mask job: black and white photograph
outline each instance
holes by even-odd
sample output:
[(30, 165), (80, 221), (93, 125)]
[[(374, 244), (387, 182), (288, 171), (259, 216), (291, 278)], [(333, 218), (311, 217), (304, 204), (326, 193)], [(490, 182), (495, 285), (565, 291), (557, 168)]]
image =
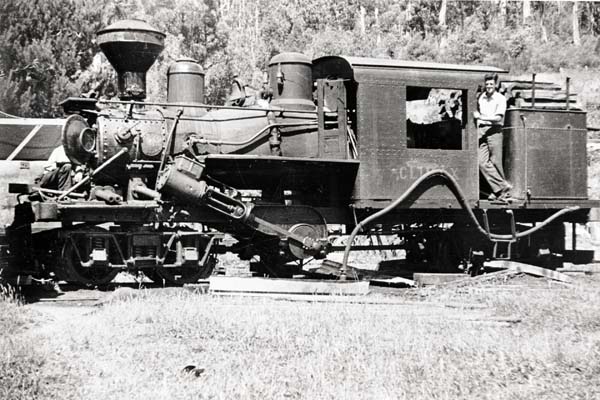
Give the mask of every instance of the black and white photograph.
[(438, 400), (600, 399), (600, 1), (422, 0), (0, 0), (0, 400), (374, 399)]

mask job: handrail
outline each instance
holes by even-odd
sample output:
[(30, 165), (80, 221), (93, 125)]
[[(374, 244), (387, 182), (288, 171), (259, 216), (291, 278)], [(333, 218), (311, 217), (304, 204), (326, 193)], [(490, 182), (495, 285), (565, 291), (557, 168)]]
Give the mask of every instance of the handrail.
[(219, 109), (240, 110), (261, 111), (268, 112), (285, 113), (283, 112), (292, 113), (315, 114), (317, 113), (316, 106), (314, 110), (289, 109), (279, 108), (244, 107), (234, 106), (221, 106), (196, 103), (184, 103), (180, 102), (176, 103), (154, 102), (126, 101), (108, 100), (98, 100), (98, 103), (103, 104), (113, 104), (136, 105), (167, 107), (183, 107), (196, 108)]

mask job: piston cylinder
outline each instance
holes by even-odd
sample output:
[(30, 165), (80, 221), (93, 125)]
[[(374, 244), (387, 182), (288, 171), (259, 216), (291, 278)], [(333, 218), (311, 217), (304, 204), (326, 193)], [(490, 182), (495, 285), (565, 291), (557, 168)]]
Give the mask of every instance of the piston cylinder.
[(190, 204), (197, 204), (201, 202), (207, 188), (205, 181), (201, 180), (204, 169), (203, 165), (184, 156), (180, 156), (175, 159), (175, 163), (169, 166), (158, 175), (157, 188), (159, 192), (168, 194), (177, 198), (181, 201)]
[(312, 92), (313, 87), (312, 78), (312, 63), (309, 58), (300, 53), (282, 53), (270, 59), (269, 66), (270, 85), (273, 95), (273, 99), (270, 105), (281, 107), (287, 109), (310, 110), (315, 108)]

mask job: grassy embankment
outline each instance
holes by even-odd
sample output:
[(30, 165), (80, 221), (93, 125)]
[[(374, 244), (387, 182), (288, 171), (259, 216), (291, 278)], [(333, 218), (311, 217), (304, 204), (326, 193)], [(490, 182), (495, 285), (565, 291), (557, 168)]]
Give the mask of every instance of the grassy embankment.
[[(570, 287), (535, 283), (534, 288), (523, 286), (530, 280), (525, 278), (506, 285), (406, 290), (398, 300), (405, 304), (321, 303), (279, 301), (268, 299), (222, 298), (185, 292), (141, 291), (137, 297), (108, 304), (76, 319), (58, 320), (33, 327), (27, 335), (12, 331), (8, 349), (15, 349), (12, 364), (7, 364), (5, 346), (2, 353), (3, 372), (19, 367), (21, 383), (37, 385), (52, 382), (43, 398), (98, 399), (301, 398), (306, 399), (336, 398), (409, 399), (532, 399), (598, 398), (600, 394), (600, 301), (599, 282)], [(32, 390), (15, 388), (10, 398), (34, 398)], [(205, 369), (197, 378), (181, 372), (186, 364)], [(3, 303), (2, 307), (21, 314), (22, 309)], [(31, 343), (35, 343), (42, 360), (31, 352)], [(382, 295), (371, 295), (369, 299), (387, 299)], [(19, 325), (3, 318), (10, 326)]]

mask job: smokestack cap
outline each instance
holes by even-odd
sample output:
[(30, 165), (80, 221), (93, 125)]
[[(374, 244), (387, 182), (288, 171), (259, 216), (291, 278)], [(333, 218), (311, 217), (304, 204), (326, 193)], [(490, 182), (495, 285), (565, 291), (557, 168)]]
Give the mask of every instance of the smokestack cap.
[(157, 30), (142, 20), (121, 20), (97, 32), (97, 40), (101, 49), (119, 76), (119, 98), (124, 99), (145, 99), (145, 74), (152, 65), (164, 47), (165, 34)]
[(109, 41), (111, 36), (107, 35), (111, 33), (116, 34), (120, 34), (122, 38), (127, 40), (127, 36), (129, 36), (129, 41), (133, 39), (135, 34), (147, 34), (149, 40), (155, 37), (158, 44), (162, 44), (166, 35), (153, 27), (143, 20), (135, 19), (129, 20), (120, 20), (97, 32), (98, 40), (100, 44), (104, 41)]

